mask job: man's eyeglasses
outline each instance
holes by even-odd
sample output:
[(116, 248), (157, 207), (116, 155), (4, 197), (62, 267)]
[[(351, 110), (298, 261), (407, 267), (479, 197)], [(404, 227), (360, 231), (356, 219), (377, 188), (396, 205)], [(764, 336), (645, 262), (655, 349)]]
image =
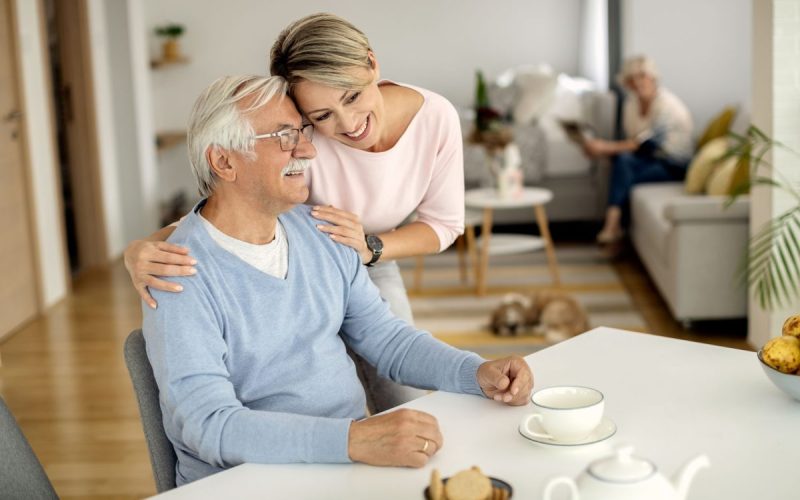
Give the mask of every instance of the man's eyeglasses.
[(293, 151), (297, 146), (299, 142), (299, 136), (301, 132), (306, 139), (310, 142), (313, 140), (314, 128), (313, 124), (307, 124), (300, 128), (286, 129), (277, 132), (252, 136), (251, 139), (261, 139), (278, 137), (280, 140), (280, 146), (282, 151)]

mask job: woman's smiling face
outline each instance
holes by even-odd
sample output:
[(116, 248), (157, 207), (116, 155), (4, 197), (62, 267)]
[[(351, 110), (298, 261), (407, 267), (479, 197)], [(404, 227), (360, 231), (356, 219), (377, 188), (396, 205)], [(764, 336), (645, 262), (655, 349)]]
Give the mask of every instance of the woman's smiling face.
[(297, 83), (293, 90), (294, 98), (299, 108), (314, 126), (319, 134), (331, 138), (351, 147), (362, 150), (370, 150), (379, 142), (384, 124), (384, 101), (377, 83), (378, 77), (377, 64), (374, 69), (368, 68), (354, 68), (350, 70), (356, 78), (371, 81), (367, 86), (360, 90), (352, 89), (345, 90), (306, 80)]

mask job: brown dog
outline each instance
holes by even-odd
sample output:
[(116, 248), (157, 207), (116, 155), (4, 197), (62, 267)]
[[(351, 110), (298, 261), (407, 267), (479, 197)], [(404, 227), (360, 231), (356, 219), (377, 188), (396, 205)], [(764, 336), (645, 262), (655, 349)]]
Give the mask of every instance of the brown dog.
[(505, 295), (502, 303), (493, 311), (490, 324), (491, 331), (499, 336), (509, 336), (528, 335), (545, 336), (549, 341), (556, 342), (583, 333), (589, 329), (588, 317), (581, 305), (571, 296), (563, 292), (549, 291), (542, 291), (526, 295), (514, 293)]

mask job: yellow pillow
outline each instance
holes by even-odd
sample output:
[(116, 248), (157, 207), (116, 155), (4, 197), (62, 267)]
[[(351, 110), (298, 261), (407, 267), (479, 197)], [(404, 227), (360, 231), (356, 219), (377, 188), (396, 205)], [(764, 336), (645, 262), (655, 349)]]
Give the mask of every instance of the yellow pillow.
[(718, 160), (725, 154), (729, 146), (727, 137), (720, 137), (711, 141), (702, 148), (699, 151), (692, 160), (687, 170), (685, 185), (685, 189), (688, 194), (702, 194), (708, 180), (715, 168)]
[(736, 172), (739, 159), (735, 157), (731, 157), (719, 163), (709, 178), (706, 188), (707, 195), (729, 195), (734, 176)]
[[(733, 194), (735, 189), (741, 185), (748, 183), (750, 179), (750, 160), (749, 156), (744, 156), (738, 159), (735, 171), (732, 178), (730, 188), (728, 194)], [(740, 192), (740, 194), (744, 194), (749, 193), (749, 185)]]
[(727, 135), (737, 112), (736, 108), (728, 106), (708, 124), (704, 132), (699, 138), (695, 149), (698, 151), (709, 142), (717, 138), (722, 137)]

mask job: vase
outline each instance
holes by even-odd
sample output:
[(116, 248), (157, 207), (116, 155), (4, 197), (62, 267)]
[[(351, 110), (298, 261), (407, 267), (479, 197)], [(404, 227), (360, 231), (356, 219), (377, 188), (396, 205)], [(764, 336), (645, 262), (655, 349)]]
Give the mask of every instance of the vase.
[(162, 57), (164, 61), (176, 61), (181, 59), (181, 55), (180, 46), (177, 39), (171, 38), (164, 41), (162, 45)]

